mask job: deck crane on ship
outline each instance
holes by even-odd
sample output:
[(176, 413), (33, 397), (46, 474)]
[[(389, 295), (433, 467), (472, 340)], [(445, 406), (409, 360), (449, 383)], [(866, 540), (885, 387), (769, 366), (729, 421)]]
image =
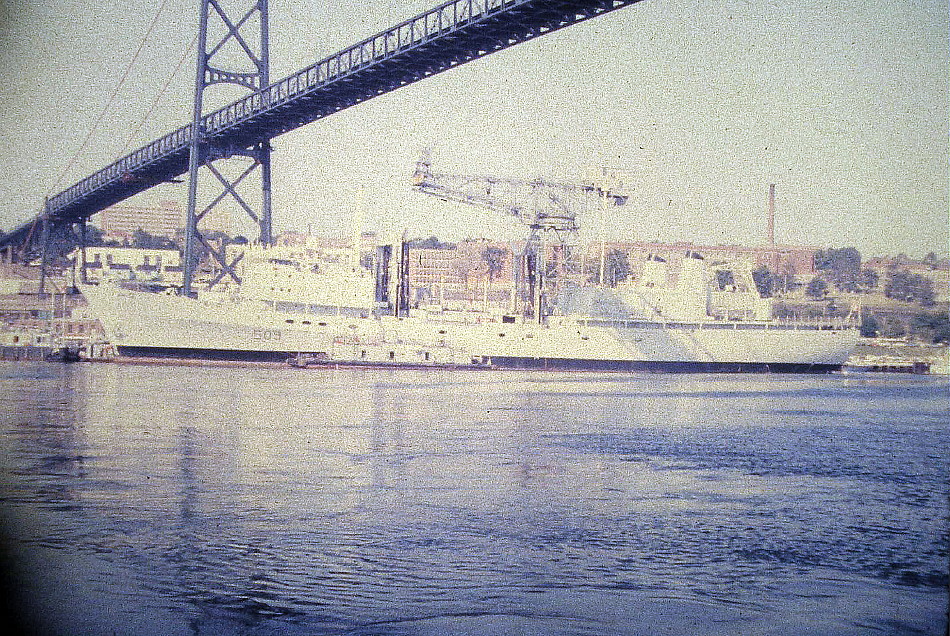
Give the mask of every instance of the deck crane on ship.
[(447, 202), (454, 202), (499, 212), (515, 219), (530, 230), (520, 257), (524, 269), (519, 290), (532, 314), (541, 322), (545, 309), (544, 282), (545, 272), (545, 254), (548, 235), (553, 235), (556, 241), (563, 245), (568, 235), (578, 231), (577, 212), (588, 204), (592, 198), (597, 198), (603, 205), (620, 206), (626, 203), (627, 197), (607, 186), (594, 183), (575, 184), (552, 182), (541, 179), (524, 180), (483, 175), (462, 175), (432, 172), (429, 152), (422, 153), (412, 177), (412, 186), (415, 190)]

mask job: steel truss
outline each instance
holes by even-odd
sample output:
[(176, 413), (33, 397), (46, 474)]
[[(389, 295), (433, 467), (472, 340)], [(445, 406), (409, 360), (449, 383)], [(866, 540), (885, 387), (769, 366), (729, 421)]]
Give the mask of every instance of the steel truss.
[[(560, 286), (566, 274), (567, 247), (565, 238), (578, 230), (577, 213), (586, 208), (593, 197), (605, 205), (621, 206), (626, 202), (626, 196), (610, 189), (609, 185), (592, 183), (574, 184), (549, 182), (541, 179), (527, 180), (504, 178), (486, 175), (458, 175), (432, 172), (429, 154), (426, 150), (417, 164), (411, 182), (415, 190), (440, 199), (491, 210), (514, 218), (529, 229), (523, 252), (518, 255), (519, 267), (515, 269), (515, 283), (519, 297), (525, 302), (527, 313), (534, 314), (540, 321), (548, 308), (545, 290), (552, 280), (556, 286)], [(549, 246), (554, 254), (553, 263), (547, 260)], [(548, 235), (554, 235), (554, 243), (548, 241)]]
[[(240, 19), (233, 21), (217, 0), (201, 0), (201, 10), (199, 28), (197, 68), (189, 154), (189, 184), (184, 255), (183, 295), (191, 295), (196, 270), (199, 264), (199, 243), (217, 263), (220, 272), (208, 283), (210, 288), (227, 276), (239, 283), (235, 268), (241, 256), (229, 261), (223, 244), (213, 245), (200, 231), (199, 224), (216, 206), (229, 199), (234, 201), (260, 229), (259, 241), (263, 244), (271, 244), (271, 147), (266, 139), (243, 145), (209, 135), (203, 112), (204, 92), (213, 85), (223, 83), (239, 85), (256, 94), (269, 85), (268, 9), (267, 0), (255, 0)], [(213, 65), (215, 57), (232, 41), (237, 43), (243, 62), (249, 61), (254, 71), (225, 70)], [(260, 172), (262, 194), (260, 210), (255, 210), (239, 193), (237, 187), (254, 172)], [(222, 189), (209, 204), (199, 211), (197, 201), (201, 168), (205, 168), (214, 178)], [(216, 161), (243, 157), (251, 163), (237, 178), (229, 178), (215, 165)], [(225, 34), (209, 48), (208, 32), (209, 20), (214, 16), (225, 26)], [(242, 29), (256, 17), (259, 22), (259, 46), (255, 48), (243, 35)]]
[[(144, 146), (73, 185), (49, 199), (52, 218), (78, 221), (147, 189), (188, 172), (195, 130), (202, 139), (249, 148), (343, 109), (509, 47), (625, 7), (643, 0), (449, 0), (426, 12), (361, 41), (272, 84), (261, 83), (261, 88)], [(215, 81), (229, 81), (249, 88), (248, 76), (206, 68)], [(33, 225), (31, 220), (0, 238), (0, 246), (21, 241)], [(202, 0), (203, 14), (206, 18), (211, 0)]]
[(87, 263), (86, 258), (87, 236), (87, 217), (81, 217), (74, 221), (54, 218), (49, 211), (49, 201), (47, 197), (44, 202), (43, 210), (31, 223), (26, 236), (19, 244), (6, 243), (0, 251), (0, 258), (8, 262), (34, 263), (38, 262), (40, 268), (38, 290), (39, 295), (46, 295), (46, 283), (49, 276), (50, 263), (67, 255), (70, 248), (74, 248), (77, 253), (75, 267), (79, 270), (82, 283), (87, 283)]

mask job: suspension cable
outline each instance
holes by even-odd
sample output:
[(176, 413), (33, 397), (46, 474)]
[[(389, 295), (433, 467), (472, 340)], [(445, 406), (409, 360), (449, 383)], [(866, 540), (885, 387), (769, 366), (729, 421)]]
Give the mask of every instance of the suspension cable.
[(136, 51), (123, 73), (118, 83), (106, 104), (95, 121), (92, 127), (86, 135), (82, 143), (55, 181), (51, 190), (47, 195), (51, 195), (61, 185), (63, 179), (75, 163), (88, 144), (94, 133), (99, 127), (108, 111), (114, 103), (115, 99), (131, 72), (133, 66), (144, 48), (156, 26), (159, 18), (169, 0), (163, 0), (151, 22)]
[(185, 62), (188, 56), (195, 47), (198, 39), (198, 34), (196, 34), (189, 45), (186, 47), (175, 68), (168, 76), (165, 82), (149, 108), (138, 124), (133, 130), (119, 154), (124, 156), (131, 146), (136, 136), (151, 116), (170, 85), (173, 78), (178, 74)]

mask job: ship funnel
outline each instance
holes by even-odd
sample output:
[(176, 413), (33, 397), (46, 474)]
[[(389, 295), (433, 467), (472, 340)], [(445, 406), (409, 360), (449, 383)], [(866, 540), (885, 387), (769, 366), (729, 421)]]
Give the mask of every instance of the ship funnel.
[(682, 288), (696, 289), (697, 293), (701, 293), (705, 288), (707, 284), (707, 270), (704, 259), (699, 253), (692, 251), (687, 251), (681, 263), (678, 279), (678, 286)]
[(643, 265), (642, 284), (647, 287), (666, 287), (668, 283), (668, 267), (665, 259), (657, 255), (649, 254)]

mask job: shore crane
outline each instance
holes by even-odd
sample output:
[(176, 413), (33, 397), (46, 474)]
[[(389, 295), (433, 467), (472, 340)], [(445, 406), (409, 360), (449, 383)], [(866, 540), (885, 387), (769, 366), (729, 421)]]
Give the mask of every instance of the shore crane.
[(415, 190), (448, 202), (455, 202), (491, 210), (514, 218), (530, 230), (521, 256), (525, 271), (522, 277), (527, 280), (528, 290), (519, 285), (517, 290), (522, 293), (539, 321), (543, 318), (546, 235), (554, 234), (558, 242), (563, 244), (567, 234), (578, 231), (577, 212), (587, 206), (594, 197), (604, 206), (620, 206), (626, 203), (627, 197), (611, 190), (607, 185), (555, 183), (540, 179), (523, 180), (481, 175), (461, 175), (432, 173), (430, 156), (426, 151), (417, 163), (412, 178), (412, 186)]

